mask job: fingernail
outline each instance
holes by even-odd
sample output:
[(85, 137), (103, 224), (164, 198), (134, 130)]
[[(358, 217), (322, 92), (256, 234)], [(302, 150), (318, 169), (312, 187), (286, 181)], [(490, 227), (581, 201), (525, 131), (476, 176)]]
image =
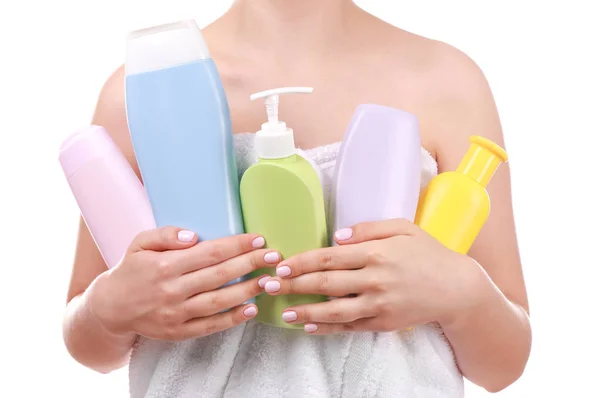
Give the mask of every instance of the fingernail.
[(264, 288), (265, 286), (265, 285), (270, 278), (270, 276), (264, 276), (258, 280), (258, 283), (259, 287)]
[(308, 333), (313, 333), (317, 331), (318, 330), (318, 326), (314, 324), (306, 324), (304, 327), (304, 331)]
[(252, 247), (255, 248), (261, 248), (265, 245), (265, 241), (263, 237), (256, 237), (252, 242)]
[(345, 229), (341, 229), (335, 232), (335, 238), (340, 241), (342, 241), (347, 240), (351, 238), (353, 234), (353, 230), (350, 228), (343, 228)]
[(256, 315), (257, 313), (257, 308), (253, 306), (246, 308), (243, 312), (244, 316), (248, 317), (252, 317)]
[(282, 316), (283, 321), (288, 322), (292, 322), (297, 320), (297, 313), (294, 311), (287, 311), (283, 313)]
[(292, 272), (290, 267), (283, 265), (285, 266), (281, 266), (276, 269), (276, 275), (279, 277), (286, 277), (290, 275), (291, 275)]
[(277, 252), (267, 252), (264, 257), (264, 261), (271, 264), (278, 263), (280, 259), (279, 253)]
[(280, 291), (281, 286), (280, 285), (279, 281), (273, 280), (272, 281), (268, 281), (265, 285), (265, 291), (269, 293), (274, 293)]
[(178, 232), (178, 240), (182, 242), (189, 242), (193, 240), (195, 235), (194, 232), (187, 230), (182, 230)]

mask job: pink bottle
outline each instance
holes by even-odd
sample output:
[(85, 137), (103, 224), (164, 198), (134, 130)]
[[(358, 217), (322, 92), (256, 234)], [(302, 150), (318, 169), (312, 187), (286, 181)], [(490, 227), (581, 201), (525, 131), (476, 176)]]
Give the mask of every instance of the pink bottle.
[(420, 191), (421, 165), (421, 142), (417, 117), (407, 112), (384, 106), (369, 104), (357, 106), (341, 145), (334, 174), (330, 206), (331, 224), (334, 231), (363, 222), (371, 222), (397, 218), (402, 218), (414, 222)]
[(135, 236), (141, 231), (156, 228), (149, 200), (144, 187), (124, 156), (103, 127), (97, 126), (89, 126), (78, 131), (66, 139), (61, 146), (59, 158), (66, 178), (80, 210), (82, 216), (103, 258), (109, 269), (117, 265)]

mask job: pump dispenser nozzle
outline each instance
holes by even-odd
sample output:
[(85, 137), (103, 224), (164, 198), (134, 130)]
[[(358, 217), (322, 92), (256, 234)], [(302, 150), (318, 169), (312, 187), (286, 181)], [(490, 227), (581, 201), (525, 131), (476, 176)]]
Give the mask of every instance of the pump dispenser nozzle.
[(287, 127), (286, 123), (278, 119), (278, 113), (279, 95), (291, 93), (312, 93), (313, 88), (307, 87), (282, 87), (253, 94), (249, 97), (251, 101), (261, 98), (265, 98), (265, 105), (267, 113), (268, 121), (261, 125), (261, 130), (257, 132), (255, 145), (259, 158), (268, 159), (278, 159), (288, 157), (294, 155), (296, 151), (292, 129)]

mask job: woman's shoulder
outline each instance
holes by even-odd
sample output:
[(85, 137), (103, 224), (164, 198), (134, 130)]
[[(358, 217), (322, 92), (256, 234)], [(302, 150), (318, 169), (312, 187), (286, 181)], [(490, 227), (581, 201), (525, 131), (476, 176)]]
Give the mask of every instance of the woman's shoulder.
[[(497, 141), (501, 140), (496, 107), (488, 81), (482, 70), (473, 58), (452, 44), (418, 35), (398, 28), (394, 28), (388, 32), (387, 45), (388, 49), (387, 56), (389, 77), (396, 92), (406, 92), (410, 103), (423, 122), (423, 135), (425, 140), (437, 155), (454, 147), (454, 151), (458, 154), (464, 149), (462, 143), (467, 142), (470, 134), (481, 134)], [(452, 155), (449, 163), (454, 165), (456, 156)]]
[(417, 78), (421, 84), (430, 84), (435, 90), (428, 91), (428, 95), (467, 95), (471, 94), (483, 85), (487, 87), (487, 82), (482, 71), (474, 59), (452, 44), (420, 35), (392, 26), (388, 25), (382, 40), (388, 61), (403, 67), (405, 72)]
[(130, 137), (126, 115), (125, 98), (125, 70), (123, 64), (113, 71), (104, 83), (98, 97), (92, 121), (92, 124), (103, 126), (128, 160), (136, 172), (138, 172), (137, 166)]
[[(124, 117), (125, 111), (125, 70), (124, 65), (119, 65), (108, 77), (103, 84), (98, 97), (95, 116), (97, 116), (99, 111), (104, 116), (116, 116), (122, 113)], [(110, 112), (112, 115), (106, 115), (105, 112)]]

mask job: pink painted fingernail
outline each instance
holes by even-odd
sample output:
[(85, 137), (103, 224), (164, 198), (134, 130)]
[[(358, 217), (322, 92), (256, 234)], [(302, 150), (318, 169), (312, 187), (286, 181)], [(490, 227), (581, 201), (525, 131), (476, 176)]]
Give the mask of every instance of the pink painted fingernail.
[(350, 228), (344, 228), (335, 232), (335, 238), (340, 241), (342, 241), (347, 240), (351, 238), (353, 234), (353, 230)]
[(194, 232), (187, 230), (182, 230), (178, 232), (178, 240), (182, 242), (191, 242), (194, 238), (195, 235)]
[(244, 316), (248, 317), (252, 317), (256, 315), (257, 313), (257, 308), (252, 306), (247, 308), (243, 311)]
[(255, 248), (262, 248), (265, 244), (265, 239), (262, 237), (256, 237), (252, 242), (252, 247)]
[(276, 269), (276, 273), (278, 277), (286, 277), (290, 275), (291, 275), (292, 271), (290, 267), (286, 265), (282, 266), (281, 266)]
[(313, 333), (317, 331), (318, 330), (318, 326), (314, 324), (306, 324), (304, 327), (304, 331), (308, 333)]
[(297, 313), (294, 311), (285, 311), (282, 315), (282, 317), (283, 321), (288, 322), (292, 322), (297, 320)]
[(265, 291), (269, 293), (274, 293), (280, 291), (281, 285), (280, 287), (280, 282), (275, 280), (271, 280), (273, 281), (268, 281), (265, 285)]
[(280, 257), (278, 252), (269, 252), (265, 254), (264, 259), (265, 262), (271, 264), (278, 263), (280, 259)]
[(270, 276), (264, 276), (258, 280), (258, 283), (259, 287), (264, 288), (267, 282), (270, 278)]

